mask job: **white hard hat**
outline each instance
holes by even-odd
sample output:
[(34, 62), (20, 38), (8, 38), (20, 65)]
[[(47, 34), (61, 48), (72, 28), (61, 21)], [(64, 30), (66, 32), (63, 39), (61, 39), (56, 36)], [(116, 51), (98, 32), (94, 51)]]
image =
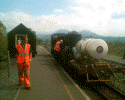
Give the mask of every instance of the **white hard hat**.
[(60, 40), (60, 42), (63, 42), (63, 40)]

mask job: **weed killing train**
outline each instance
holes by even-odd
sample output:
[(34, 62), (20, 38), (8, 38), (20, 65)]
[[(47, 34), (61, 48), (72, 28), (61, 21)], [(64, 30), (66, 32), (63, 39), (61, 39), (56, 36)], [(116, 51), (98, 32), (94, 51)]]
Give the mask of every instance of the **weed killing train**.
[[(62, 65), (65, 67), (65, 66), (72, 67), (77, 71), (79, 75), (86, 75), (86, 78), (88, 82), (107, 81), (120, 80), (124, 80), (123, 76), (122, 78), (118, 76), (118, 73), (123, 74), (125, 74), (124, 69), (125, 71), (125, 68), (121, 68), (111, 65), (107, 64), (109, 63), (104, 62), (103, 57), (107, 55), (108, 50), (108, 46), (106, 42), (105, 41), (101, 39), (87, 38), (81, 38), (81, 34), (75, 31), (72, 31), (72, 32), (65, 34), (66, 33), (59, 34), (61, 33), (55, 34), (54, 33), (51, 37), (51, 53), (56, 60)], [(64, 40), (63, 45), (59, 54), (57, 56), (55, 53), (54, 48), (57, 41), (59, 41), (60, 40)]]

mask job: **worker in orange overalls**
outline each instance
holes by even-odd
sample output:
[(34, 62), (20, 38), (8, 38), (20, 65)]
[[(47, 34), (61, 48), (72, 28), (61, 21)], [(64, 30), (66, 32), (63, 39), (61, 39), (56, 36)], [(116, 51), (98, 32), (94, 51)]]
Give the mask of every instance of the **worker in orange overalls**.
[(58, 45), (62, 42), (58, 41), (57, 41), (55, 46), (54, 49), (55, 51), (59, 52), (60, 50), (60, 46)]
[(18, 68), (19, 82), (19, 86), (23, 84), (24, 82), (24, 85), (25, 89), (26, 89), (30, 90), (31, 88), (29, 74), (30, 76), (30, 62), (32, 58), (32, 49), (30, 45), (29, 43), (28, 45), (28, 39), (24, 37), (22, 37), (22, 41), (20, 45), (20, 42), (17, 46), (16, 44), (17, 55), (16, 53), (17, 61)]
[(55, 52), (54, 57), (55, 55), (56, 60), (60, 62), (59, 60), (60, 58), (60, 51), (61, 47), (60, 49), (60, 44), (63, 43), (63, 40), (59, 40), (61, 41), (57, 41), (55, 47), (54, 48)]

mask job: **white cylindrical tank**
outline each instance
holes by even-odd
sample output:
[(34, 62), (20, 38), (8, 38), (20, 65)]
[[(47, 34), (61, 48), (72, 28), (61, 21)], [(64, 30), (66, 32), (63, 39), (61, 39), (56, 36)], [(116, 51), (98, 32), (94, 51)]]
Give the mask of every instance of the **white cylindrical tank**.
[(100, 39), (88, 38), (86, 38), (81, 40), (76, 44), (76, 48), (78, 52), (82, 54), (87, 53), (92, 57), (97, 59), (101, 59), (102, 58), (107, 54), (108, 50), (108, 46), (106, 42), (104, 40)]

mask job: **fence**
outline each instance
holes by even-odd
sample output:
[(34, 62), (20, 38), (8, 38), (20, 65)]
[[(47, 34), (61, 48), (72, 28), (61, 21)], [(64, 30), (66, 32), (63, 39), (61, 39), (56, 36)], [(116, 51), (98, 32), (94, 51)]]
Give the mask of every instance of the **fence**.
[(1, 73), (1, 72), (5, 70), (6, 68), (8, 71), (8, 77), (10, 77), (11, 73), (11, 65), (16, 64), (15, 60), (16, 62), (16, 59), (15, 58), (11, 59), (10, 58), (9, 50), (7, 50), (7, 58), (4, 60), (0, 62), (0, 75)]

